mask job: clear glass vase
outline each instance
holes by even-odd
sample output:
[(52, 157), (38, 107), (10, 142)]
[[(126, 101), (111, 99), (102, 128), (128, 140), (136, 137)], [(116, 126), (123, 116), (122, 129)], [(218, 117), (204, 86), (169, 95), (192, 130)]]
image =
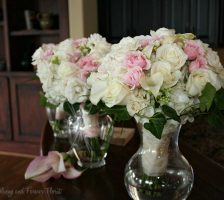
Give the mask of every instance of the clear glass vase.
[(171, 123), (167, 123), (163, 131), (162, 137), (160, 140), (156, 138), (139, 123), (139, 130), (141, 137), (141, 144), (139, 149), (132, 157), (127, 164), (125, 170), (125, 175), (124, 179), (125, 185), (130, 197), (136, 200), (183, 200), (188, 197), (193, 186), (194, 177), (192, 168), (188, 162), (179, 150), (178, 143), (178, 139), (181, 126), (180, 124)]
[(46, 113), (48, 118), (49, 124), (50, 124), (54, 134), (55, 139), (56, 138), (68, 138), (68, 114), (64, 112), (62, 108), (60, 106), (56, 108), (46, 108)]
[(78, 161), (77, 164), (82, 167), (89, 168), (95, 168), (103, 166), (106, 164), (105, 160), (112, 136), (113, 130), (113, 125), (112, 120), (108, 115), (104, 115), (96, 114), (92, 115), (90, 114), (82, 108), (77, 112), (75, 116), (69, 116), (69, 138), (73, 152)]
[(68, 132), (69, 127), (68, 126), (68, 121), (69, 115), (63, 111), (62, 107), (60, 106), (56, 108), (46, 108), (46, 112), (50, 126), (51, 126), (53, 132), (54, 140), (52, 141), (51, 150), (55, 150), (61, 152), (65, 152), (69, 150), (70, 149), (70, 145), (69, 141)]

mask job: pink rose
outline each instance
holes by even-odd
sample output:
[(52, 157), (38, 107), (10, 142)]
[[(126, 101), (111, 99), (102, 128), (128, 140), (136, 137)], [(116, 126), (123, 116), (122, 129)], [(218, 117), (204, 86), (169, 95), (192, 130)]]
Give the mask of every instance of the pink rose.
[(206, 68), (207, 66), (207, 61), (204, 57), (200, 56), (198, 57), (197, 58), (197, 59), (191, 62), (189, 66), (189, 71), (190, 73), (194, 70), (202, 68)]
[(53, 55), (54, 54), (52, 49), (48, 49), (43, 53), (42, 58), (44, 60), (49, 60)]
[(139, 87), (140, 85), (140, 79), (143, 73), (142, 72), (142, 67), (141, 69), (138, 65), (137, 67), (129, 69), (127, 73), (125, 74), (124, 79), (124, 83), (128, 85), (133, 88)]
[(184, 50), (185, 54), (187, 55), (189, 60), (193, 60), (197, 58), (200, 54), (202, 56), (204, 55), (204, 51), (203, 47), (201, 47), (199, 43), (193, 40), (188, 40), (185, 45)]
[(69, 61), (73, 63), (76, 63), (81, 56), (81, 53), (79, 52), (74, 52), (74, 53), (69, 55)]
[(95, 61), (92, 57), (88, 56), (81, 58), (78, 62), (78, 64), (80, 68), (80, 78), (83, 80), (85, 80), (89, 74), (89, 73), (97, 70), (99, 63)]
[(87, 42), (87, 38), (82, 38), (74, 40), (73, 44), (75, 48), (79, 48), (81, 46), (86, 44)]
[(134, 68), (139, 67), (143, 70), (146, 70), (150, 68), (150, 65), (149, 65), (145, 56), (142, 52), (138, 51), (134, 51), (136, 52), (131, 52), (125, 57), (124, 64), (126, 66), (129, 68)]

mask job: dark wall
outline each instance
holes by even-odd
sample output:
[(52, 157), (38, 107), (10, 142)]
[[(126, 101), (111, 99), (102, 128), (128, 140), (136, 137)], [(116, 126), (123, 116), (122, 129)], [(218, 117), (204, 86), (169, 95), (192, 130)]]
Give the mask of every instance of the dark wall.
[(210, 44), (215, 47), (221, 47), (224, 43), (224, 13), (223, 15), (224, 7), (224, 0), (98, 0), (99, 31), (104, 36), (111, 42), (116, 42), (125, 36), (131, 36), (145, 34), (149, 34), (149, 30), (155, 30), (161, 27), (174, 28), (179, 33), (192, 32), (205, 42)]

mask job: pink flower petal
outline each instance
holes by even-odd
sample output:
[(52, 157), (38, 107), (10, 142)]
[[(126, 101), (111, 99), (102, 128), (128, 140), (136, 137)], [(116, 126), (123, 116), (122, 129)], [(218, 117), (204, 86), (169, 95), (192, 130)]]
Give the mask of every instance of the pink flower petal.
[(40, 156), (35, 158), (29, 165), (27, 169), (25, 174), (25, 178), (28, 179), (33, 177), (38, 176), (44, 173), (49, 171), (53, 168), (56, 171), (65, 171), (65, 167), (62, 165), (63, 159), (63, 157), (56, 151), (51, 151), (53, 152), (49, 152), (48, 156)]
[(67, 179), (72, 179), (77, 178), (81, 175), (83, 171), (80, 171), (76, 170), (73, 166), (69, 166), (71, 167), (66, 168), (66, 171), (62, 173), (63, 177)]

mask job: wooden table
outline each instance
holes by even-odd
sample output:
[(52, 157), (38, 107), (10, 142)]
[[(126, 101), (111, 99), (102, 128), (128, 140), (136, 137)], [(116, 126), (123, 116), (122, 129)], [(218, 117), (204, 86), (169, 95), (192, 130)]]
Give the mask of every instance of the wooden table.
[[(139, 145), (139, 140), (136, 135), (126, 147), (120, 147), (111, 145), (110, 150), (108, 154), (106, 166), (98, 169), (88, 170), (80, 177), (74, 180), (64, 180), (66, 179), (51, 180), (43, 184), (32, 181), (25, 181), (23, 177), (26, 168), (31, 159), (22, 157), (0, 155), (0, 199), (3, 200), (7, 199), (24, 200), (29, 199), (70, 200), (129, 200), (129, 198), (124, 185), (123, 178), (125, 165), (129, 159), (136, 151)], [(182, 150), (194, 169), (195, 173), (195, 183), (191, 194), (187, 200), (224, 200), (224, 169), (220, 166), (204, 157), (199, 154), (185, 145), (181, 144)], [(6, 194), (7, 190), (13, 192), (12, 197)]]

